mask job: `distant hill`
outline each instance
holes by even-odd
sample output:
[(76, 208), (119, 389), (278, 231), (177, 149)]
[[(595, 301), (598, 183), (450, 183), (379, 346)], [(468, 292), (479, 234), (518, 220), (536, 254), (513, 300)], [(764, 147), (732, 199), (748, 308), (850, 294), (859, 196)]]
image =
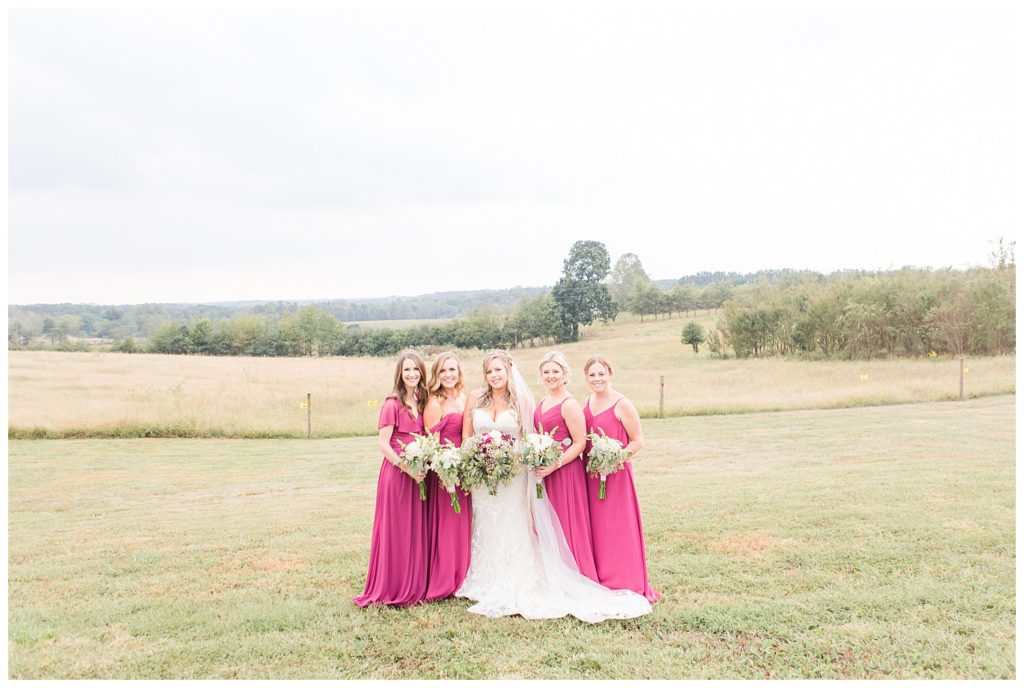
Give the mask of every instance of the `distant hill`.
[(475, 308), (489, 306), (508, 308), (525, 299), (533, 298), (550, 291), (550, 287), (517, 287), (508, 289), (437, 292), (412, 297), (396, 296), (362, 299), (317, 299), (278, 301), (263, 300), (196, 303), (98, 304), (77, 304), (73, 303), (8, 305), (9, 329), (19, 323), (25, 331), (37, 334), (61, 331), (65, 335), (119, 339), (127, 337), (146, 337), (166, 323), (173, 322), (189, 325), (203, 318), (208, 318), (212, 321), (246, 315), (263, 316), (271, 320), (296, 312), (302, 307), (313, 304), (344, 322), (396, 320), (447, 319), (462, 317)]
[[(120, 339), (127, 337), (146, 337), (167, 323), (193, 324), (204, 317), (214, 321), (248, 315), (261, 316), (273, 321), (298, 311), (301, 307), (312, 304), (345, 322), (364, 322), (395, 320), (423, 320), (459, 318), (479, 307), (511, 308), (524, 299), (532, 299), (550, 291), (550, 286), (530, 287), (517, 286), (509, 289), (474, 290), (436, 292), (414, 296), (393, 296), (357, 299), (321, 299), (224, 301), (196, 303), (92, 304), (71, 303), (12, 305), (8, 307), (9, 330), (20, 326), (22, 331), (36, 336), (57, 333), (76, 337)], [(817, 273), (782, 269), (758, 271), (754, 273), (702, 272), (673, 279), (654, 280), (655, 285), (667, 290), (679, 283), (701, 288), (719, 282), (737, 286), (750, 283), (764, 283)]]

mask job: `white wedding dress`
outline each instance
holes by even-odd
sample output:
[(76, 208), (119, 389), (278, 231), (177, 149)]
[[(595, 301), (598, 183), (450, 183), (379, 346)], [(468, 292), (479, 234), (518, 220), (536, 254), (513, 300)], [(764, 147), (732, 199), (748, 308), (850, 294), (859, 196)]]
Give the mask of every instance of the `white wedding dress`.
[[(629, 590), (610, 590), (580, 574), (549, 501), (533, 498), (536, 480), (531, 472), (524, 470), (508, 485), (499, 486), (496, 495), (490, 495), (485, 487), (472, 492), (473, 518), (470, 566), (463, 584), (455, 594), (477, 602), (468, 610), (491, 618), (518, 614), (528, 619), (560, 618), (570, 614), (584, 621), (594, 623), (609, 619), (633, 618), (649, 613), (652, 607), (645, 597)], [(518, 438), (521, 433), (512, 410), (501, 411), (495, 420), (487, 409), (476, 409), (473, 413), (474, 433), (479, 435), (495, 429)]]

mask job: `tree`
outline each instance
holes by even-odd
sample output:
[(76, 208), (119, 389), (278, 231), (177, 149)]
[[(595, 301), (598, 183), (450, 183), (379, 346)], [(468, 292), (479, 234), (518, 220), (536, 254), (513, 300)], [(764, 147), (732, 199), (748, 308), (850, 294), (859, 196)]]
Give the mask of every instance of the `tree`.
[(723, 306), (725, 302), (733, 298), (733, 286), (726, 282), (715, 282), (703, 290), (702, 295), (702, 305), (707, 309), (719, 308)]
[(125, 339), (118, 342), (110, 349), (115, 352), (128, 353), (136, 353), (140, 351), (140, 349), (133, 338), (130, 336)]
[(704, 328), (698, 322), (690, 322), (683, 328), (681, 339), (682, 343), (691, 345), (695, 353), (699, 352), (699, 345), (705, 342), (706, 337)]
[(610, 292), (619, 306), (625, 308), (632, 299), (636, 291), (642, 287), (650, 284), (650, 278), (644, 270), (639, 258), (634, 253), (625, 253), (617, 260), (611, 274)]
[(80, 332), (85, 336), (93, 336), (96, 330), (95, 323), (95, 319), (93, 315), (89, 313), (86, 313), (81, 316)]
[(655, 315), (661, 310), (662, 306), (661, 290), (651, 282), (640, 286), (633, 293), (631, 299), (628, 303), (628, 307), (630, 311), (641, 316), (641, 323), (646, 315)]
[(209, 353), (212, 339), (213, 329), (211, 321), (207, 318), (203, 318), (193, 325), (190, 335), (195, 352), (202, 354)]
[(1015, 241), (1006, 241), (1004, 237), (1000, 237), (996, 246), (989, 256), (991, 264), (995, 269), (1000, 270), (1015, 267)]
[(697, 297), (694, 289), (691, 285), (677, 284), (672, 287), (669, 293), (672, 299), (673, 305), (673, 309), (683, 313), (696, 310), (697, 304)]
[(30, 338), (27, 329), (18, 320), (9, 320), (9, 348), (20, 348), (27, 345)]
[(56, 326), (56, 322), (50, 317), (45, 317), (42, 323), (42, 334), (46, 335), (50, 335), (52, 345), (56, 343), (56, 337), (54, 333)]
[(280, 333), (290, 352), (299, 355), (311, 356), (315, 354), (319, 356), (327, 355), (334, 349), (340, 328), (340, 324), (334, 316), (312, 305), (301, 308), (295, 316), (284, 318), (280, 321)]
[(562, 338), (568, 341), (579, 341), (579, 325), (591, 325), (597, 317), (606, 322), (617, 315), (617, 308), (606, 285), (602, 283), (609, 273), (610, 259), (606, 248), (600, 241), (586, 240), (574, 243), (563, 265), (563, 275), (551, 292), (559, 308), (562, 327)]

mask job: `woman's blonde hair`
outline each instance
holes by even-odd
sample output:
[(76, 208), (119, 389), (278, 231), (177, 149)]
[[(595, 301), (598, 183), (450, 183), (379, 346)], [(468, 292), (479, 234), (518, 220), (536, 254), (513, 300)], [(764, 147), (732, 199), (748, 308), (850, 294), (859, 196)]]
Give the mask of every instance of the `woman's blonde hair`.
[(506, 350), (495, 350), (484, 357), (482, 364), (485, 385), (475, 408), (487, 408), (491, 406), (492, 402), (489, 384), (486, 379), (488, 367), (493, 360), (498, 359), (505, 365), (507, 376), (506, 388), (504, 397), (508, 406), (516, 417), (521, 427), (524, 420), (520, 418), (517, 396), (515, 392), (515, 384), (512, 378), (512, 371), (513, 361)]
[(417, 414), (422, 413), (427, 399), (426, 374), (426, 369), (424, 361), (415, 351), (404, 351), (399, 354), (396, 364), (393, 389), (387, 398), (395, 398), (412, 413), (413, 409), (406, 404), (405, 397), (405, 386), (402, 374), (403, 365), (406, 360), (413, 360), (420, 372), (420, 379), (414, 392), (417, 406)]
[(445, 393), (440, 381), (441, 368), (448, 359), (454, 359), (458, 370), (458, 380), (455, 387), (456, 394), (460, 393), (465, 387), (461, 363), (456, 355), (453, 352), (447, 351), (440, 354), (435, 360), (432, 366), (430, 380), (427, 387), (429, 394), (444, 399)]
[(611, 376), (613, 373), (612, 363), (603, 355), (594, 355), (587, 360), (584, 366), (584, 375), (588, 373), (590, 367), (596, 363), (599, 363), (605, 367)]
[(570, 380), (571, 369), (565, 357), (561, 352), (555, 351), (551, 351), (542, 358), (537, 369), (542, 370), (545, 364), (549, 362), (554, 362), (562, 369), (565, 377), (566, 385), (568, 385)]

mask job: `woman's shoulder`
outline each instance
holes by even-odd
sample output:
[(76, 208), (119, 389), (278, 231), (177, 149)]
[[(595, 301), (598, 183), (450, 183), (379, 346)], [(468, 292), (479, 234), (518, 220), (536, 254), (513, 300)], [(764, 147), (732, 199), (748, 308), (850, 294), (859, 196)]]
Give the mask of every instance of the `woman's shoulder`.
[(563, 415), (567, 412), (581, 411), (582, 407), (580, 403), (574, 396), (570, 394), (560, 403), (561, 409)]
[(621, 418), (623, 413), (638, 416), (638, 413), (633, 402), (624, 395), (621, 395), (613, 404), (614, 413), (616, 416)]

